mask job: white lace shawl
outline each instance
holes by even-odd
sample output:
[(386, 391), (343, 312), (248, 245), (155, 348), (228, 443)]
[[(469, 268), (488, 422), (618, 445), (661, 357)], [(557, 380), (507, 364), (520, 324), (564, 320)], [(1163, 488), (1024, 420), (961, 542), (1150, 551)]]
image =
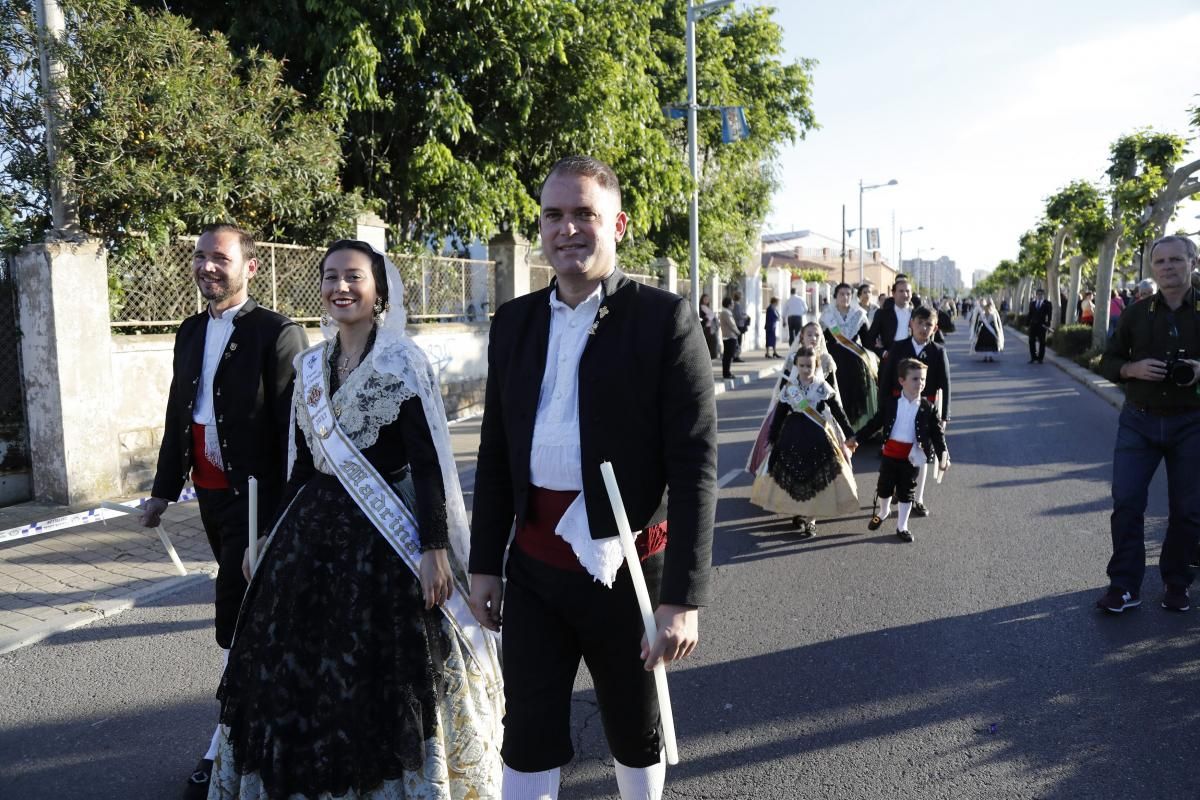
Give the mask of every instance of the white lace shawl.
[(853, 338), (867, 321), (867, 313), (858, 304), (852, 304), (846, 316), (844, 318), (834, 303), (829, 303), (822, 312), (820, 319), (820, 324), (823, 329), (830, 330), (836, 327), (840, 327), (842, 333), (848, 338)]

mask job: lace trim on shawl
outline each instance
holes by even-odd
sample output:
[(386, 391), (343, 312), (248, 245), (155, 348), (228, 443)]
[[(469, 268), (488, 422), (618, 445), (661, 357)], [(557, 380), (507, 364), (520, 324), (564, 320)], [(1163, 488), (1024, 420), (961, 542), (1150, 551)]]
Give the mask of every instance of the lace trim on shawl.
[[(380, 429), (395, 420), (403, 403), (418, 395), (412, 386), (413, 381), (405, 375), (379, 369), (378, 354), (354, 370), (334, 393), (331, 400), (340, 427), (360, 451), (370, 447), (377, 442)], [(303, 386), (297, 380), (293, 398), (293, 407), (296, 411), (296, 423), (304, 434), (312, 452), (315, 468), (326, 475), (334, 474), (321, 452), (321, 448), (315, 446), (314, 433), (306, 402), (302, 396)], [(323, 356), (324, 385), (329, 386), (330, 355), (331, 348), (327, 342)]]

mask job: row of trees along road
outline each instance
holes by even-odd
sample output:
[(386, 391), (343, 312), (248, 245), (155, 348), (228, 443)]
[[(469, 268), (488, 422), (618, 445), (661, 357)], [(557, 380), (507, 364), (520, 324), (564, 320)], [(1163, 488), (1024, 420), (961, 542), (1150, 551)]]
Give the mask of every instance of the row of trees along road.
[[(337, 234), (364, 204), (382, 214), (397, 239), (419, 246), (432, 240), (466, 241), (508, 229), (535, 234), (539, 183), (553, 160), (572, 152), (590, 153), (612, 163), (622, 178), (632, 237), (623, 248), (626, 262), (642, 264), (665, 254), (686, 265), (688, 175), (683, 124), (664, 117), (663, 106), (685, 103), (684, 0), (312, 0), (302, 3), (196, 0), (158, 0), (65, 0), (69, 36), (60, 54), (70, 73), (64, 140), (85, 228), (112, 239), (132, 230), (166, 236), (218, 219), (232, 218), (272, 238), (318, 244)], [(749, 258), (778, 180), (777, 150), (815, 127), (811, 98), (812, 61), (783, 62), (782, 33), (769, 8), (757, 7), (714, 14), (697, 25), (699, 103), (744, 106), (751, 133), (744, 141), (722, 145), (719, 114), (700, 112), (701, 265), (726, 276)], [(37, 238), (49, 216), (30, 0), (9, 0), (0, 9), (0, 237), (7, 248)]]
[[(1043, 219), (1021, 237), (1018, 259), (1002, 261), (988, 278), (975, 288), (977, 295), (1009, 290), (1018, 309), (1024, 308), (1034, 285), (1042, 281), (1051, 288), (1048, 294), (1057, 316), (1060, 299), (1055, 289), (1066, 276), (1067, 319), (1074, 319), (1081, 283), (1089, 277), (1095, 284), (1097, 298), (1093, 328), (1093, 349), (1104, 347), (1110, 311), (1108, 300), (1117, 268), (1149, 276), (1149, 243), (1165, 233), (1181, 200), (1200, 194), (1200, 159), (1187, 160), (1187, 138), (1153, 130), (1142, 130), (1119, 138), (1112, 146), (1103, 182), (1077, 180), (1047, 198)], [(1192, 127), (1200, 131), (1200, 107), (1192, 109)]]

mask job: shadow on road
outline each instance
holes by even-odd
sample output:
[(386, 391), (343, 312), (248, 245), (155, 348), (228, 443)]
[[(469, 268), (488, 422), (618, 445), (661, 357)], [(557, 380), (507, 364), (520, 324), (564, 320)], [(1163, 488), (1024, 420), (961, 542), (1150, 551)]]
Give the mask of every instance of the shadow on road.
[[(1017, 605), (832, 640), (729, 662), (672, 671), (672, 687), (684, 762), (669, 771), (669, 783), (684, 797), (886, 797), (886, 785), (872, 783), (873, 774), (937, 772), (939, 779), (905, 785), (904, 797), (1033, 797), (1049, 800), (1113, 797), (1200, 797), (1200, 769), (1196, 768), (1194, 734), (1200, 715), (1199, 616), (1171, 615), (1151, 606), (1113, 618), (1093, 610), (1094, 591), (1047, 597)], [(607, 749), (597, 733), (574, 774), (565, 798), (606, 798), (614, 795), (611, 771), (601, 768)], [(806, 786), (782, 784), (789, 770), (820, 774), (820, 764), (825, 759), (856, 760), (862, 786), (809, 792)], [(738, 776), (754, 775), (754, 785), (777, 787), (771, 795), (736, 788)]]

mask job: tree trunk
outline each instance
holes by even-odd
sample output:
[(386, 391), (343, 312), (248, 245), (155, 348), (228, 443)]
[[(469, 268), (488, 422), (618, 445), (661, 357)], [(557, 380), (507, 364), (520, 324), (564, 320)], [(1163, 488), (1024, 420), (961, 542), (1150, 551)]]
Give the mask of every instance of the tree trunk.
[(1094, 316), (1092, 342), (1093, 349), (1103, 349), (1107, 340), (1107, 330), (1110, 314), (1110, 305), (1109, 296), (1112, 288), (1114, 267), (1117, 251), (1123, 228), (1118, 222), (1106, 235), (1100, 249), (1096, 277), (1096, 298)]
[[(1174, 214), (1177, 204), (1184, 199), (1200, 193), (1200, 181), (1190, 177), (1200, 169), (1200, 158), (1174, 171), (1169, 179), (1168, 184), (1155, 200), (1144, 223), (1144, 228), (1150, 235), (1151, 240), (1161, 237)], [(1150, 276), (1150, 253), (1148, 246), (1143, 248), (1141, 255), (1140, 274), (1144, 276)]]
[(1076, 255), (1071, 258), (1069, 266), (1070, 274), (1067, 296), (1067, 307), (1066, 324), (1074, 324), (1078, 312), (1082, 265), (1087, 258), (1082, 255)]
[(1069, 232), (1068, 226), (1062, 226), (1056, 231), (1053, 241), (1051, 256), (1046, 267), (1046, 283), (1047, 299), (1051, 306), (1051, 328), (1058, 328), (1061, 305), (1059, 294), (1059, 268), (1061, 261), (1063, 248)]

